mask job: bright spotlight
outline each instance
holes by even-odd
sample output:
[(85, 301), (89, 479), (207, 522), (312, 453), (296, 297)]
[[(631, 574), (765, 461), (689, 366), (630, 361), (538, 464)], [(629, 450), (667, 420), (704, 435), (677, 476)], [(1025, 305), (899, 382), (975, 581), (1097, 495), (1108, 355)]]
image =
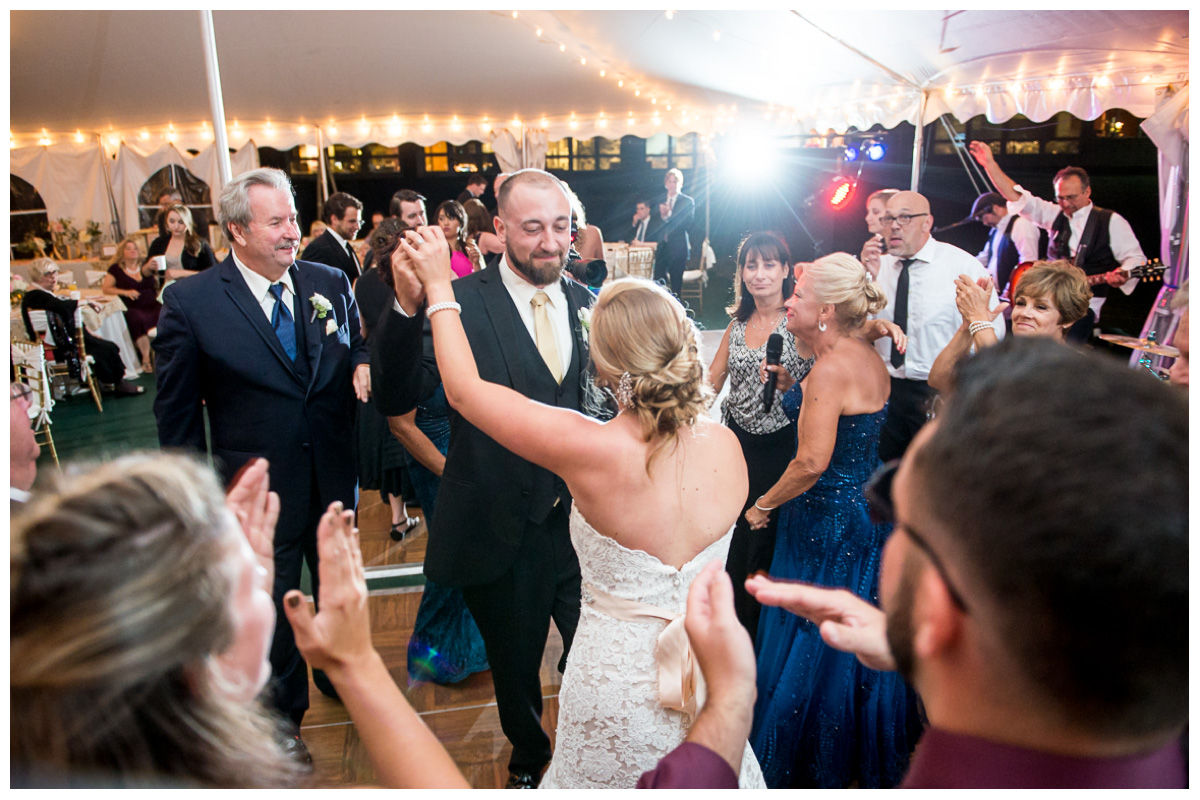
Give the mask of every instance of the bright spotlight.
[(859, 158), (860, 152), (857, 146), (852, 145), (847, 147), (846, 148), (844, 154), (844, 162), (854, 162)]
[(740, 132), (731, 135), (725, 139), (721, 152), (726, 174), (740, 183), (756, 183), (768, 175), (775, 162), (776, 144), (772, 139), (752, 133)]
[(854, 196), (857, 188), (857, 180), (851, 177), (839, 175), (834, 177), (831, 183), (831, 192), (829, 198), (829, 205), (834, 209), (839, 210), (847, 206)]
[(867, 148), (866, 153), (869, 160), (874, 161), (878, 161), (882, 159), (886, 152), (885, 144), (878, 142), (872, 144)]

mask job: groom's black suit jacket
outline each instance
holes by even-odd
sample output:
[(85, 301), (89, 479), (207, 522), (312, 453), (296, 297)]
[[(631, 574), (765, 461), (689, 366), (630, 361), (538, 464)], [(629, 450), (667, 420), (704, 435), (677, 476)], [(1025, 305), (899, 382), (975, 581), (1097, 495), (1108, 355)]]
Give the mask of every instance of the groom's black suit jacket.
[[(451, 434), (425, 558), (425, 574), (434, 581), (451, 586), (469, 586), (492, 581), (510, 567), (528, 524), (544, 521), (558, 500), (568, 506), (571, 498), (562, 479), (509, 451), (450, 409)], [(512, 388), (533, 399), (579, 410), (588, 357), (587, 344), (579, 318), (579, 309), (592, 306), (593, 297), (587, 289), (566, 278), (560, 279), (566, 296), (574, 346), (571, 365), (557, 392), (546, 390), (552, 379), (520, 317), (497, 266), (454, 280), (455, 298), (462, 306), (462, 320), (481, 378)], [(434, 392), (440, 381), (432, 346), (432, 334), (423, 312), (409, 319), (388, 306), (377, 326), (378, 345), (372, 349), (372, 387), (381, 412), (389, 416), (403, 415)]]

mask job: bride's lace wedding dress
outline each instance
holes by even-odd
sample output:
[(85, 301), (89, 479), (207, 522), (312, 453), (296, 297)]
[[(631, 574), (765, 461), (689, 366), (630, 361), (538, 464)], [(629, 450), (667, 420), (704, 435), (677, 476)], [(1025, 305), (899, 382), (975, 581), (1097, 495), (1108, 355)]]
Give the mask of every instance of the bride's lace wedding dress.
[[(684, 740), (695, 716), (662, 703), (689, 708), (688, 671), (679, 669), (679, 646), (687, 639), (681, 625), (690, 583), (710, 560), (726, 558), (732, 530), (678, 570), (643, 551), (629, 549), (598, 533), (573, 505), (570, 522), (571, 538), (580, 562), (582, 578), (581, 614), (560, 689), (557, 740), (553, 757), (540, 788), (634, 788), (639, 777)], [(749, 745), (745, 746), (739, 780), (742, 788), (765, 788), (759, 765)], [(675, 672), (675, 679), (665, 681), (660, 702), (660, 670), (656, 652), (669, 653), (667, 673)], [(670, 628), (667, 620), (679, 618)]]

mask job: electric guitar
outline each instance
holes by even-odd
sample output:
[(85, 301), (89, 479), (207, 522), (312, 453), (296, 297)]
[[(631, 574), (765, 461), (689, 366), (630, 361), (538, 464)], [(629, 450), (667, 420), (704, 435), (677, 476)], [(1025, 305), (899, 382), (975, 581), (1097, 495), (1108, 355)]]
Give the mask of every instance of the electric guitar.
[[(1159, 259), (1153, 259), (1145, 264), (1125, 270), (1114, 270), (1110, 272), (1085, 276), (1089, 287), (1106, 284), (1109, 276), (1118, 273), (1126, 274), (1128, 278), (1139, 278), (1149, 281), (1161, 280), (1166, 270)], [(1015, 296), (1015, 290), (1020, 279), (1037, 261), (1027, 261), (1018, 265), (1011, 274), (1003, 294), (1000, 299), (1010, 303)]]

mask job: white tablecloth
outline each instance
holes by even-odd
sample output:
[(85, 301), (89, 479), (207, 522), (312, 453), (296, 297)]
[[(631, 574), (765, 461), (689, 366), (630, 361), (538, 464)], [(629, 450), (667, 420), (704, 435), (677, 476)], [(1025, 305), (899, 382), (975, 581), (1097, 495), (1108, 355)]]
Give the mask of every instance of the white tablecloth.
[[(83, 314), (85, 325), (93, 335), (116, 344), (123, 362), (126, 367), (124, 378), (128, 380), (135, 380), (140, 374), (141, 360), (130, 335), (124, 313), (124, 304), (118, 299), (105, 303), (100, 312), (94, 312), (85, 307)], [(11, 339), (25, 339), (27, 336), (19, 309), (13, 309), (10, 314)]]

